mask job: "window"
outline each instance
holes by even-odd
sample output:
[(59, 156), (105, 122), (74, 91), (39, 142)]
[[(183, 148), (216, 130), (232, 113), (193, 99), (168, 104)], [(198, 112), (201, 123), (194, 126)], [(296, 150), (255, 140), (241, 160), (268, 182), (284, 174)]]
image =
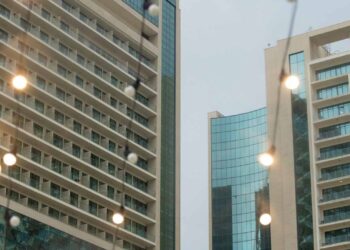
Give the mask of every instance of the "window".
[(83, 88), (84, 84), (84, 80), (80, 77), (77, 75), (76, 74), (75, 80), (75, 84), (80, 87)]
[(91, 165), (96, 166), (94, 167), (99, 167), (100, 165), (100, 158), (97, 156), (93, 154), (91, 154)]
[(75, 97), (74, 103), (74, 107), (81, 111), (82, 111), (83, 107), (83, 105), (82, 101), (76, 98)]
[(96, 30), (100, 33), (104, 35), (106, 35), (108, 33), (108, 29), (107, 29), (102, 25), (99, 23), (97, 23), (96, 26)]
[(67, 76), (67, 72), (66, 68), (65, 68), (62, 66), (61, 65), (57, 65), (57, 71), (61, 76), (66, 77)]
[(59, 42), (59, 51), (64, 54), (68, 56), (69, 54), (69, 48), (65, 45), (63, 43)]
[(8, 33), (5, 31), (1, 29), (0, 30), (0, 40), (6, 42), (8, 41)]
[(81, 148), (78, 146), (74, 144), (73, 143), (72, 149), (72, 153), (75, 157), (80, 158), (81, 154)]
[(54, 145), (59, 148), (63, 149), (64, 142), (62, 137), (59, 136), (55, 134), (53, 136), (53, 145)]
[(92, 177), (90, 177), (90, 188), (95, 191), (98, 191), (98, 180)]
[(69, 25), (64, 22), (61, 20), (60, 23), (60, 27), (63, 31), (68, 32), (69, 32)]
[(39, 189), (40, 185), (40, 178), (39, 176), (32, 173), (30, 173), (30, 183), (29, 183), (31, 187), (33, 187), (37, 189)]
[(56, 219), (59, 219), (59, 211), (50, 207), (49, 210), (49, 216)]
[(81, 11), (80, 12), (80, 17), (79, 15), (81, 21), (82, 20), (84, 22), (88, 22), (89, 20), (88, 16), (84, 13)]
[(52, 158), (51, 162), (51, 166), (52, 170), (56, 172), (61, 174), (62, 172), (62, 162), (54, 158)]
[(114, 165), (110, 163), (108, 163), (108, 173), (111, 175), (115, 176), (115, 173), (116, 169)]
[(112, 75), (111, 78), (111, 84), (116, 87), (118, 86), (119, 82), (119, 81), (116, 77)]
[(85, 59), (82, 55), (78, 54), (77, 57), (77, 62), (82, 65), (85, 65)]
[(107, 186), (107, 195), (109, 198), (114, 200), (115, 198), (115, 189), (113, 187), (109, 186)]
[(41, 30), (40, 31), (40, 39), (46, 43), (49, 43), (49, 35), (48, 34)]
[(10, 10), (4, 6), (0, 4), (0, 14), (5, 17), (10, 18)]
[(109, 127), (114, 130), (118, 129), (117, 128), (117, 124), (116, 121), (110, 118)]
[(21, 173), (21, 169), (17, 166), (16, 165), (11, 167), (11, 171), (8, 172), (10, 176), (18, 180), (20, 180)]
[(102, 120), (101, 119), (101, 114), (98, 110), (94, 109), (93, 110), (93, 118), (98, 121)]
[(47, 57), (44, 55), (40, 53), (38, 55), (38, 59), (41, 64), (46, 65), (47, 65)]
[(88, 225), (87, 230), (87, 232), (93, 235), (96, 235), (97, 231), (96, 227), (92, 226), (93, 225)]
[(34, 148), (32, 148), (31, 151), (31, 160), (40, 164), (41, 162), (41, 151), (38, 150)]
[(102, 91), (99, 89), (95, 87), (94, 86), (93, 91), (94, 96), (100, 99), (102, 98)]
[(56, 88), (56, 97), (61, 100), (64, 101), (65, 101), (66, 94), (65, 91), (64, 91), (61, 89), (57, 87)]
[(79, 198), (78, 194), (74, 193), (75, 192), (70, 192), (70, 204), (74, 206), (78, 207), (78, 198)]
[(97, 204), (95, 202), (89, 201), (89, 212), (92, 214), (97, 215)]
[(71, 168), (71, 179), (74, 181), (78, 181), (76, 182), (80, 181), (80, 177), (79, 177), (80, 175), (79, 170), (75, 169), (76, 168)]
[(114, 142), (109, 140), (109, 148), (108, 146), (109, 151), (114, 152), (116, 152), (116, 143), (114, 143)]
[(29, 31), (30, 31), (31, 27), (31, 24), (26, 20), (22, 18), (20, 18), (20, 25), (24, 30)]
[(36, 99), (35, 100), (35, 104), (34, 102), (35, 110), (41, 113), (44, 113), (44, 103)]
[(43, 138), (43, 131), (44, 131), (43, 127), (42, 127), (39, 125), (35, 123), (33, 125), (33, 131), (34, 135), (40, 138)]
[(81, 134), (82, 130), (82, 126), (79, 122), (75, 121), (73, 121), (73, 130), (77, 133)]
[(60, 186), (57, 185), (53, 183), (51, 183), (51, 187), (50, 192), (51, 196), (52, 196), (59, 199), (61, 195), (61, 191)]
[(64, 124), (64, 115), (60, 112), (56, 110), (55, 109), (54, 117), (55, 121), (61, 124)]
[(48, 20), (50, 20), (51, 16), (50, 12), (43, 8), (42, 7), (41, 12), (42, 17), (43, 17)]
[(77, 227), (78, 223), (78, 220), (76, 218), (69, 216), (68, 219), (68, 224), (72, 226)]
[(93, 131), (92, 130), (91, 139), (94, 143), (99, 144), (100, 142), (100, 135), (97, 133)]
[(37, 76), (36, 83), (37, 86), (42, 89), (45, 89), (46, 85), (46, 83), (45, 79), (41, 78), (42, 77)]
[(103, 72), (102, 68), (99, 67), (95, 65), (94, 68), (94, 70), (95, 74), (96, 74), (101, 77), (103, 77)]
[(35, 210), (38, 210), (39, 206), (39, 202), (30, 198), (28, 198), (28, 207)]

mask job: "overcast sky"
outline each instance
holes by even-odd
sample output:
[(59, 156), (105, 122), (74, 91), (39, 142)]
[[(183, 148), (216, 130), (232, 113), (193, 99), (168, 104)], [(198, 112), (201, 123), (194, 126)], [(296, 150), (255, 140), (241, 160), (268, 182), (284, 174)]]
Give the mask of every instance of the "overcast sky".
[[(250, 111), (265, 106), (265, 97), (264, 50), (269, 44), (274, 45), (276, 41), (286, 37), (292, 6), (287, 0), (180, 0), (182, 15), (181, 39), (182, 43), (182, 72), (181, 93), (182, 97), (181, 134), (182, 146), (181, 177), (181, 242), (182, 250), (208, 250), (208, 182), (207, 113), (211, 111), (219, 111), (225, 115), (230, 115)], [(341, 22), (350, 19), (349, 9), (350, 5), (350, 0), (300, 0), (294, 34), (304, 33), (311, 29), (315, 29)]]

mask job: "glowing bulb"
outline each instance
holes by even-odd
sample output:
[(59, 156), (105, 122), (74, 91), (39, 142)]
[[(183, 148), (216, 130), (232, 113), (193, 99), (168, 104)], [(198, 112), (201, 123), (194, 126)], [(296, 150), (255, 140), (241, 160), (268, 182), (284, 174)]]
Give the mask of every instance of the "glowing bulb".
[(27, 85), (27, 81), (26, 77), (25, 77), (22, 75), (16, 75), (12, 80), (12, 84), (15, 89), (19, 90), (23, 90)]
[(261, 215), (259, 220), (262, 225), (265, 226), (269, 225), (271, 223), (272, 219), (270, 214), (266, 213), (265, 213)]
[(136, 164), (138, 160), (138, 157), (136, 153), (129, 153), (127, 157), (127, 160), (133, 164)]
[(153, 4), (150, 5), (148, 9), (149, 14), (154, 17), (159, 15), (159, 9), (158, 5), (157, 5), (153, 3)]
[(17, 160), (17, 158), (15, 154), (11, 152), (7, 152), (9, 153), (5, 153), (3, 157), (3, 161), (5, 165), (10, 166), (12, 166), (16, 164)]
[(123, 223), (124, 222), (124, 218), (123, 214), (122, 214), (118, 212), (114, 214), (112, 218), (113, 222), (114, 223), (118, 225)]
[(128, 97), (133, 98), (135, 95), (136, 90), (135, 89), (132, 85), (127, 86), (124, 90), (124, 92)]
[(20, 222), (20, 218), (18, 216), (14, 215), (10, 218), (9, 222), (11, 226), (11, 227), (15, 227), (19, 226)]
[(258, 157), (258, 159), (259, 163), (263, 165), (264, 166), (268, 167), (272, 165), (274, 161), (273, 155), (269, 152), (267, 152), (260, 154)]
[(300, 81), (298, 77), (294, 75), (290, 75), (285, 78), (284, 83), (286, 87), (287, 88), (291, 90), (295, 89), (300, 85)]

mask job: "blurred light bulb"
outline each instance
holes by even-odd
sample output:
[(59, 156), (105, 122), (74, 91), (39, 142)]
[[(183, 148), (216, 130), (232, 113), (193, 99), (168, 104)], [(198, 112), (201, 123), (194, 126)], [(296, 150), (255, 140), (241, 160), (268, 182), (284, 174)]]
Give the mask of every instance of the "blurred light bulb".
[(270, 224), (272, 220), (271, 215), (267, 213), (265, 213), (261, 215), (259, 219), (260, 223), (264, 226), (266, 226)]
[(118, 212), (114, 214), (112, 218), (113, 222), (114, 223), (118, 225), (123, 223), (124, 222), (124, 218), (123, 214), (122, 214), (119, 212)]
[(124, 92), (128, 97), (133, 98), (135, 95), (136, 90), (135, 89), (132, 85), (127, 86), (124, 90)]
[(258, 157), (258, 159), (259, 163), (263, 165), (264, 166), (268, 167), (272, 165), (274, 161), (273, 154), (272, 156), (271, 152), (267, 152), (260, 154)]
[(4, 154), (3, 159), (4, 164), (8, 166), (12, 166), (16, 164), (17, 160), (17, 158), (15, 154), (11, 152), (8, 152)]
[(300, 84), (300, 82), (299, 77), (298, 77), (294, 75), (290, 75), (285, 78), (284, 83), (286, 87), (287, 88), (291, 90), (296, 89)]
[(25, 77), (22, 75), (16, 75), (12, 80), (12, 84), (15, 89), (19, 90), (23, 90), (27, 85), (27, 81), (26, 77)]
[(138, 160), (138, 158), (137, 154), (132, 152), (133, 153), (129, 153), (127, 157), (127, 160), (133, 164), (136, 164)]
[(154, 17), (158, 16), (159, 14), (159, 9), (158, 5), (153, 3), (153, 4), (150, 5), (148, 9), (149, 14)]
[(20, 218), (18, 216), (14, 215), (12, 216), (11, 217), (9, 223), (11, 226), (11, 227), (15, 227), (19, 226), (20, 222)]

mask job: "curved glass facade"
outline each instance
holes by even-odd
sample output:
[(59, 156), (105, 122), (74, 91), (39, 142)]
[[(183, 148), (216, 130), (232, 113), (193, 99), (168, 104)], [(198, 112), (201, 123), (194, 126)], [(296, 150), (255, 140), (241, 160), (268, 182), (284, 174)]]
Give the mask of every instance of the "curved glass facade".
[(259, 220), (260, 215), (269, 211), (269, 198), (268, 171), (257, 162), (257, 157), (261, 152), (265, 151), (267, 146), (266, 109), (262, 108), (251, 112), (233, 116), (214, 118), (210, 119), (211, 129), (211, 158), (212, 230), (212, 249), (217, 250), (240, 249), (257, 249), (266, 250), (271, 249), (270, 238), (270, 226), (264, 227), (260, 225)]

